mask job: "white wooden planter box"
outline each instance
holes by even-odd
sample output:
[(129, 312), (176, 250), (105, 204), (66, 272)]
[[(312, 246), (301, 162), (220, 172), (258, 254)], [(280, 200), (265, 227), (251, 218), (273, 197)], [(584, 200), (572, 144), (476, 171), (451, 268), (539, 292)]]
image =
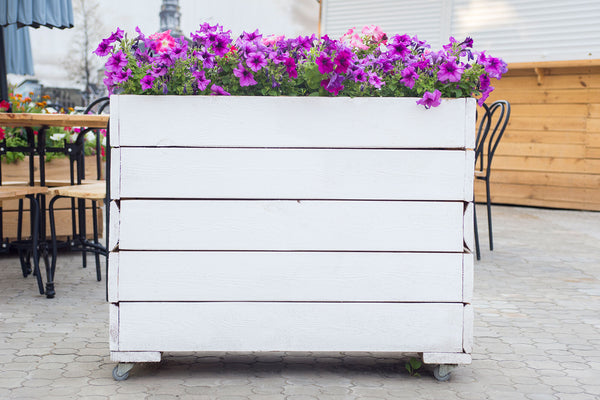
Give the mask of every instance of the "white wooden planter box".
[(471, 305), (473, 279), (472, 222), (475, 104), (473, 99), (444, 100), (439, 108), (426, 110), (412, 98), (323, 98), (122, 96), (111, 97), (111, 208), (109, 280), (111, 359), (118, 362), (159, 361), (162, 351), (347, 351), (420, 352), (426, 363), (459, 364), (471, 362), (473, 313)]

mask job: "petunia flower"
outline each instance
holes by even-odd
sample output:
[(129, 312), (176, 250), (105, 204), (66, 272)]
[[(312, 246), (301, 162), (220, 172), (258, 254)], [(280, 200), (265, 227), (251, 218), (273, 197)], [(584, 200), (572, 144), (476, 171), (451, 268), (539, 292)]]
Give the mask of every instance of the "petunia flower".
[(143, 77), (140, 81), (142, 89), (143, 90), (151, 89), (153, 87), (154, 79), (155, 81), (155, 76), (152, 74), (147, 74), (147, 75)]
[(166, 31), (157, 33), (149, 36), (149, 39), (153, 40), (154, 48), (156, 52), (161, 53), (166, 52), (172, 49), (176, 44), (175, 40), (170, 34), (171, 30)]
[(253, 53), (249, 54), (246, 63), (251, 70), (255, 72), (259, 71), (259, 70), (268, 65), (268, 61), (265, 58), (264, 54), (259, 52), (255, 52), (257, 53)]
[(256, 85), (257, 83), (254, 79), (254, 77), (251, 72), (244, 68), (242, 64), (240, 63), (237, 68), (234, 68), (233, 72), (235, 76), (239, 78), (240, 82), (240, 86), (244, 87), (245, 86), (249, 86)]
[(113, 71), (117, 71), (122, 69), (123, 67), (127, 65), (127, 57), (125, 53), (121, 50), (117, 51), (119, 52), (114, 53), (111, 55), (106, 63), (106, 66), (107, 70)]
[(205, 71), (201, 70), (197, 71), (193, 71), (193, 75), (196, 79), (196, 82), (199, 90), (202, 91), (206, 90), (211, 81), (211, 80), (206, 78)]
[(323, 53), (321, 53), (317, 58), (315, 62), (318, 66), (318, 69), (321, 74), (327, 74), (334, 71), (334, 64), (327, 54)]
[(222, 88), (222, 87), (215, 84), (214, 83), (211, 87), (211, 95), (224, 95), (228, 96), (231, 94), (227, 92)]
[(109, 39), (105, 39), (100, 42), (100, 43), (97, 48), (92, 52), (95, 54), (102, 57), (108, 55), (115, 48), (110, 44), (113, 43), (108, 40)]
[(381, 79), (375, 72), (368, 72), (368, 82), (373, 86), (378, 89), (382, 87), (385, 83)]
[(402, 80), (401, 78), (400, 82), (401, 82), (406, 86), (411, 89), (413, 89), (416, 81), (419, 77), (419, 76), (415, 71), (415, 69), (411, 66), (410, 66), (401, 71)]
[(461, 79), (463, 71), (464, 73), (464, 68), (456, 64), (456, 62), (452, 60), (444, 63), (440, 65), (438, 73), (438, 80), (441, 82), (459, 82)]
[(425, 92), (422, 98), (416, 102), (416, 104), (423, 105), (427, 110), (431, 107), (436, 107), (440, 105), (441, 103), (441, 93), (440, 91), (436, 89), (433, 93), (429, 92)]

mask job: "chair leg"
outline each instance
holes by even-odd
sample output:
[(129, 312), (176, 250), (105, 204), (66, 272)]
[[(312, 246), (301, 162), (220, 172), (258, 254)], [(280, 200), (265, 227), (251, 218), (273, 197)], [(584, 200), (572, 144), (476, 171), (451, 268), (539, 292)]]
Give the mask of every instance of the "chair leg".
[(474, 200), (473, 205), (474, 225), (474, 235), (475, 239), (476, 255), (477, 260), (481, 260), (480, 249), (480, 245), (479, 241), (478, 230), (476, 212), (476, 205)]
[(52, 255), (51, 264), (49, 268), (47, 267), (47, 279), (48, 281), (46, 285), (47, 289), (47, 297), (52, 299), (55, 295), (54, 284), (54, 276), (56, 267), (57, 255), (57, 241), (55, 220), (54, 209), (54, 204), (61, 196), (56, 196), (50, 201), (48, 210), (49, 214), (50, 225), (52, 246)]
[(87, 252), (85, 248), (85, 244), (87, 235), (86, 228), (86, 217), (85, 200), (81, 199), (77, 199), (78, 220), (79, 224), (78, 241), (81, 246), (82, 260), (82, 267), (87, 269)]
[(44, 294), (44, 286), (42, 281), (41, 274), (39, 266), (39, 246), (38, 242), (39, 236), (39, 217), (40, 219), (39, 204), (34, 195), (30, 195), (32, 196), (28, 196), (30, 200), (30, 208), (31, 218), (33, 222), (32, 227), (32, 246), (33, 270), (36, 277), (37, 282), (39, 291), (40, 294)]
[[(94, 244), (99, 247), (99, 236), (98, 232), (97, 213), (97, 205), (96, 201), (92, 201), (92, 206), (93, 228), (93, 234)], [(101, 281), (101, 271), (100, 260), (100, 256), (97, 247), (94, 252), (95, 258), (97, 281)]]
[(489, 177), (487, 180), (486, 178), (486, 186), (487, 208), (488, 227), (489, 237), (489, 244), (490, 250), (493, 250), (493, 244), (492, 223), (491, 203), (490, 184)]

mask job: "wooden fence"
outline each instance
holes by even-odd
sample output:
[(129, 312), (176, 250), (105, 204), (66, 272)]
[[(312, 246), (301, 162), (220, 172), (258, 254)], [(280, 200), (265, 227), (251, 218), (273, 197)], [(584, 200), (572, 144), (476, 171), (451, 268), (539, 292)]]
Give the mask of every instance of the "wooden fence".
[[(494, 158), (491, 179), (492, 202), (496, 203), (585, 210), (600, 210), (600, 60), (535, 63), (522, 63), (509, 65), (509, 72), (499, 81), (492, 82), (496, 88), (489, 100), (507, 99), (512, 105), (512, 115), (507, 129)], [(486, 198), (483, 182), (477, 182), (475, 193), (477, 201), (482, 201)]]

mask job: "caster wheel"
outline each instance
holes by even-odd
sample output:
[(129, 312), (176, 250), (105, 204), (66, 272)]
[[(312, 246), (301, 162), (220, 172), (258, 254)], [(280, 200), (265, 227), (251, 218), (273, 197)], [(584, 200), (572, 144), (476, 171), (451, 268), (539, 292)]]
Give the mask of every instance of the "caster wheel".
[(433, 370), (433, 374), (436, 380), (442, 382), (448, 381), (450, 379), (451, 375), (451, 371), (453, 368), (446, 365), (437, 365)]
[(113, 375), (114, 380), (119, 381), (123, 381), (129, 378), (129, 371), (120, 374), (119, 370), (119, 366), (115, 366), (112, 372), (112, 377)]

